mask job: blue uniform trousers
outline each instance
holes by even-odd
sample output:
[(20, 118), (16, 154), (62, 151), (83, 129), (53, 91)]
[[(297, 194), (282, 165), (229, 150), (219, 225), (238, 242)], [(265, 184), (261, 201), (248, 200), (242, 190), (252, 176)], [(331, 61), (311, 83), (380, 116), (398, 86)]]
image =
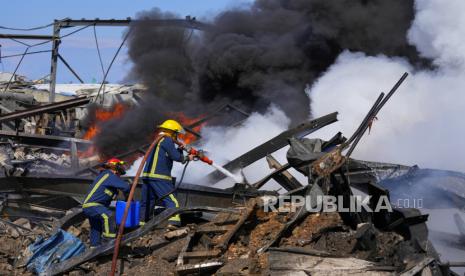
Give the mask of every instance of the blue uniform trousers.
[[(141, 210), (141, 219), (145, 221), (149, 220), (155, 206), (156, 200), (169, 193), (173, 191), (174, 187), (171, 181), (167, 180), (158, 179), (154, 179), (144, 178), (143, 181), (142, 191)], [(179, 204), (174, 194), (172, 193), (165, 197), (157, 204), (160, 204), (166, 208), (179, 208)], [(175, 215), (169, 219), (169, 223), (175, 225), (179, 226), (181, 222), (179, 215)]]
[(83, 208), (83, 212), (85, 216), (89, 219), (91, 229), (90, 232), (90, 246), (97, 246), (101, 244), (101, 238), (102, 234), (105, 238), (115, 238), (115, 220), (113, 216), (113, 212), (108, 208), (104, 206), (94, 206), (92, 207)]

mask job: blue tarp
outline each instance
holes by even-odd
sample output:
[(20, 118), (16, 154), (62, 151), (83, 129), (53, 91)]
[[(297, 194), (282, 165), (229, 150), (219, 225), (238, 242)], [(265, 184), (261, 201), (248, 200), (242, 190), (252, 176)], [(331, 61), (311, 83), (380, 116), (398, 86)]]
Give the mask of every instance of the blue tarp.
[(33, 244), (29, 246), (29, 250), (33, 253), (27, 262), (26, 266), (29, 271), (34, 272), (39, 275), (47, 270), (51, 264), (64, 261), (85, 251), (85, 245), (76, 237), (71, 234), (60, 229), (60, 230), (48, 239), (46, 241), (43, 237), (39, 237)]

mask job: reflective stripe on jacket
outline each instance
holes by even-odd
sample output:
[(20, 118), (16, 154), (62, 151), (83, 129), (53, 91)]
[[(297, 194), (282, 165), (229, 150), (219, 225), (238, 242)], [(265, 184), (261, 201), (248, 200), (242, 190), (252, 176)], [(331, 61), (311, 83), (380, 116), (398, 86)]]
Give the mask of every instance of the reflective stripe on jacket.
[(129, 193), (130, 188), (129, 184), (114, 174), (109, 170), (104, 170), (96, 177), (87, 194), (83, 204), (83, 208), (103, 205), (104, 206), (109, 206), (113, 197), (117, 192), (117, 190), (121, 190), (125, 193)]
[(171, 172), (173, 165), (173, 161), (181, 162), (185, 161), (181, 149), (176, 148), (174, 141), (171, 137), (164, 136), (153, 149), (146, 161), (142, 176), (145, 178), (150, 178), (161, 179), (171, 181)]

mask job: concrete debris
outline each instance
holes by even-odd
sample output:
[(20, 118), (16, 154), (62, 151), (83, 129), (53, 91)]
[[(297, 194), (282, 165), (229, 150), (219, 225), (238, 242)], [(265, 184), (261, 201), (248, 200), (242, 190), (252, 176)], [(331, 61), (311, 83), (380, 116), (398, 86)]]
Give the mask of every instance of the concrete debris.
[(0, 230), (2, 233), (0, 236), (0, 275), (32, 275), (32, 273), (27, 272), (24, 268), (24, 263), (30, 253), (28, 253), (27, 247), (36, 240), (39, 236), (48, 236), (46, 232), (39, 226), (32, 223), (27, 219), (21, 218), (12, 222), (3, 218), (0, 222)]

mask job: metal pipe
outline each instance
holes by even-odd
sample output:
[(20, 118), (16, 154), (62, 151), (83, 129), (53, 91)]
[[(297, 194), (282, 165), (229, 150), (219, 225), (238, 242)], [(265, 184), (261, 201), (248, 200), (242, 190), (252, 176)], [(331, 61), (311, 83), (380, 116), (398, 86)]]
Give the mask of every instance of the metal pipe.
[(77, 79), (82, 83), (84, 83), (84, 82), (80, 77), (72, 68), (64, 58), (59, 54), (58, 53), (58, 57), (63, 63)]
[(53, 36), (45, 35), (32, 35), (14, 34), (0, 34), (0, 39), (18, 39), (37, 40), (52, 40), (56, 37)]
[(364, 127), (368, 122), (370, 120), (374, 117), (372, 116), (377, 109), (378, 105), (382, 102), (384, 95), (385, 95), (384, 92), (381, 92), (377, 99), (365, 117), (362, 122), (354, 133), (345, 143), (347, 145), (349, 145), (352, 141), (356, 140), (355, 139), (362, 130)]
[(399, 87), (401, 85), (408, 75), (408, 74), (409, 73), (405, 72), (395, 85), (394, 85), (390, 91), (379, 105), (376, 111), (376, 115), (379, 111), (386, 103)]
[(376, 107), (374, 111), (363, 126), (363, 127), (357, 135), (355, 142), (353, 143), (347, 153), (346, 152), (346, 157), (349, 157), (352, 153), (358, 143), (368, 128), (369, 126), (369, 121), (374, 119), (379, 112), (386, 103), (392, 96), (403, 82), (409, 74), (405, 72), (395, 85), (392, 88), (388, 94), (382, 100)]
[(122, 222), (119, 227), (115, 242), (114, 250), (112, 259), (112, 263), (110, 275), (114, 276), (116, 272), (116, 267), (119, 251), (120, 244), (123, 234), (126, 220), (131, 202), (134, 196), (135, 189), (137, 186), (140, 175), (147, 159), (149, 155), (154, 148), (158, 143), (163, 136), (161, 135), (157, 135), (153, 142), (147, 150), (140, 164), (136, 174), (133, 181), (129, 195), (127, 199), (126, 205), (122, 219)]

